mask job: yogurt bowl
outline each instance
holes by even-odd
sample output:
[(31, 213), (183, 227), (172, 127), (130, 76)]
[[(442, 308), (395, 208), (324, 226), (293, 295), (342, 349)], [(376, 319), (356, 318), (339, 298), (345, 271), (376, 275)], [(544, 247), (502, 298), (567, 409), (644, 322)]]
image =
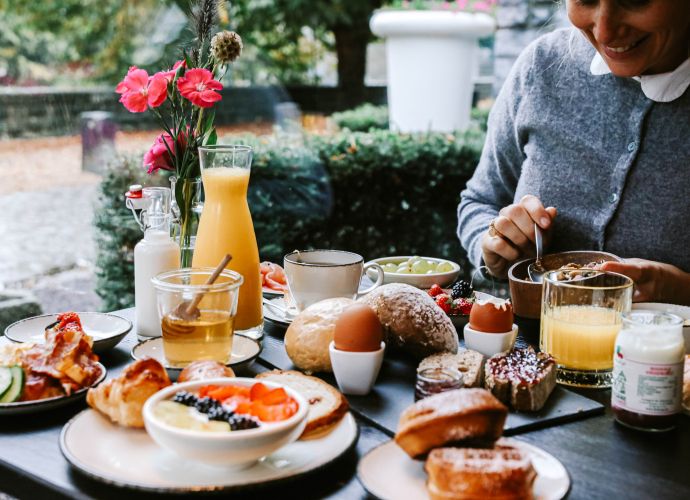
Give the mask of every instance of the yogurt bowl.
[(172, 400), (176, 393), (183, 391), (196, 394), (201, 387), (213, 385), (221, 387), (230, 386), (250, 387), (260, 382), (251, 378), (219, 378), (206, 380), (185, 382), (166, 387), (149, 398), (142, 409), (146, 430), (151, 437), (158, 445), (187, 459), (217, 466), (224, 466), (237, 469), (249, 467), (259, 459), (272, 453), (298, 439), (305, 427), (309, 404), (299, 393), (290, 388), (271, 381), (259, 381), (269, 389), (283, 388), (289, 397), (297, 402), (297, 411), (285, 420), (274, 422), (261, 422), (258, 428), (235, 430), (191, 430), (172, 425), (164, 421), (156, 412), (156, 408), (160, 403)]

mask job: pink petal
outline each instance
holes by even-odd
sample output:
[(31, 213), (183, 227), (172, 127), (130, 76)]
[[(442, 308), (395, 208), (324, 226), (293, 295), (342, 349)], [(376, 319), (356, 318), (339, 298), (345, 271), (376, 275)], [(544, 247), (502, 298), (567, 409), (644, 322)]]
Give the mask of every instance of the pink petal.
[(147, 97), (139, 92), (127, 92), (121, 96), (120, 101), (125, 107), (129, 112), (136, 113), (143, 112), (147, 110)]

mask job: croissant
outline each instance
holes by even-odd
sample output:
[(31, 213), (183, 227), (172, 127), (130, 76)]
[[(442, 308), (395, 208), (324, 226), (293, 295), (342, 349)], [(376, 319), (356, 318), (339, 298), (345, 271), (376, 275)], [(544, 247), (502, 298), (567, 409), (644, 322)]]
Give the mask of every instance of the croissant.
[(147, 399), (162, 388), (169, 386), (171, 382), (165, 369), (158, 361), (150, 358), (136, 361), (127, 367), (120, 376), (89, 390), (87, 394), (87, 403), (93, 408), (108, 417), (112, 422), (127, 427), (143, 428), (144, 424), (142, 412), (142, 407)]

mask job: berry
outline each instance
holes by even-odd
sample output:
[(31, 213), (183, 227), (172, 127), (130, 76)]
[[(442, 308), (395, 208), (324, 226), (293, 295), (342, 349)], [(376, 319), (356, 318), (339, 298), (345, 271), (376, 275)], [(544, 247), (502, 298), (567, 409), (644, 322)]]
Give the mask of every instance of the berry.
[(198, 400), (198, 399), (194, 394), (184, 391), (178, 391), (173, 398), (173, 401), (177, 403), (182, 404), (186, 406), (195, 406)]
[(447, 314), (449, 314), (451, 309), (451, 299), (449, 295), (445, 293), (441, 293), (435, 297), (437, 305)]
[(442, 288), (437, 284), (435, 284), (431, 286), (432, 287), (428, 290), (428, 294), (432, 297), (435, 297), (443, 293), (444, 293)]
[(473, 290), (471, 284), (464, 280), (460, 280), (454, 284), (451, 290), (451, 295), (453, 299), (464, 298), (468, 298), (472, 296)]
[(227, 421), (230, 425), (232, 431), (249, 429), (258, 428), (260, 424), (253, 418), (248, 416), (242, 415), (234, 415)]
[(458, 314), (465, 315), (469, 315), (472, 308), (472, 302), (465, 298), (461, 298), (456, 300), (453, 304), (454, 308), (458, 310)]
[(208, 414), (212, 409), (218, 408), (222, 408), (218, 401), (209, 397), (204, 397), (197, 400), (194, 406), (196, 410), (202, 413)]
[(208, 419), (211, 420), (224, 421), (229, 422), (233, 416), (234, 412), (226, 409), (221, 406), (215, 406), (211, 407), (207, 413)]

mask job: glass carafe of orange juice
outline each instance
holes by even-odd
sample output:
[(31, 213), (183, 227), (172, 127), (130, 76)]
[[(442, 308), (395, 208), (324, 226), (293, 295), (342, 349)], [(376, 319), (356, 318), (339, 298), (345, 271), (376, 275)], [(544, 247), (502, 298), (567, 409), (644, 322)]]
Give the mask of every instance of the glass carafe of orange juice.
[(227, 268), (239, 273), (245, 278), (240, 288), (237, 312), (234, 323), (235, 331), (257, 338), (263, 334), (262, 299), (258, 247), (247, 199), (247, 194), (252, 156), (252, 149), (247, 146), (230, 146), (219, 145), (200, 147), (199, 153), (205, 197), (205, 202), (198, 229), (193, 259), (193, 267), (215, 267), (227, 253), (233, 257)]

